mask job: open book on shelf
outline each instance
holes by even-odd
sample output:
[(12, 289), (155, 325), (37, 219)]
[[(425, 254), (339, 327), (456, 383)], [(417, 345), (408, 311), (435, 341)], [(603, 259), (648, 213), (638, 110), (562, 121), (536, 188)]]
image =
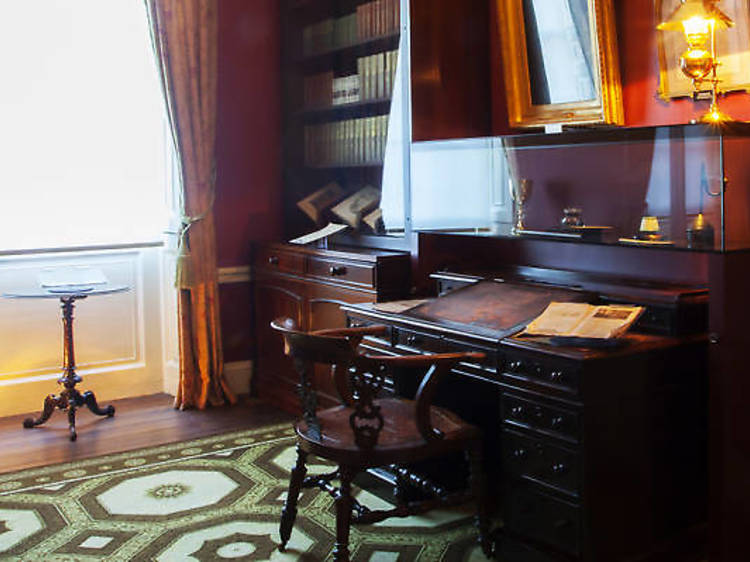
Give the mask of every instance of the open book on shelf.
[(560, 336), (580, 338), (601, 339), (615, 338), (625, 333), (644, 311), (643, 307), (622, 305), (592, 305), (584, 303), (556, 302), (551, 302), (541, 315), (533, 321), (522, 331), (520, 335), (541, 336)]

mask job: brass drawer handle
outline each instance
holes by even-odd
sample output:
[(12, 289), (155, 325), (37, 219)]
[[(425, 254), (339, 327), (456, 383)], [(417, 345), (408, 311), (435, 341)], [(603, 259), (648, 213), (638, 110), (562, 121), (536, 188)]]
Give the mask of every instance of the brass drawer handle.
[(527, 455), (527, 451), (525, 449), (521, 448), (516, 448), (512, 453), (512, 454), (515, 458), (520, 460), (525, 459)]
[(276, 266), (279, 264), (279, 257), (277, 256), (270, 256), (268, 259), (268, 261), (269, 265)]
[(521, 418), (525, 416), (525, 410), (523, 406), (515, 406), (511, 409), (511, 413), (513, 417), (517, 418)]
[(347, 268), (344, 266), (330, 266), (329, 270), (329, 274), (332, 276), (342, 276), (347, 274)]
[(515, 372), (520, 372), (524, 369), (524, 365), (522, 361), (518, 360), (514, 360), (516, 361), (511, 361), (508, 366), (509, 366), (510, 371)]

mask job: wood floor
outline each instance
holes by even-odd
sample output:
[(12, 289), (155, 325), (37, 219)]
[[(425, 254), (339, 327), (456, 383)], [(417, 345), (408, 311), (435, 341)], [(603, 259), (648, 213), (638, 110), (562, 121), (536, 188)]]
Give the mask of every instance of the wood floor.
[(113, 418), (95, 416), (85, 409), (79, 410), (77, 417), (78, 440), (71, 443), (68, 438), (67, 415), (58, 410), (44, 425), (31, 429), (22, 428), (22, 421), (27, 415), (0, 418), (0, 441), (2, 448), (0, 459), (0, 473), (97, 456), (196, 438), (268, 424), (293, 420), (290, 416), (257, 400), (245, 399), (235, 406), (210, 408), (203, 411), (191, 410), (181, 411), (173, 409), (172, 398), (165, 393), (111, 402), (117, 410)]

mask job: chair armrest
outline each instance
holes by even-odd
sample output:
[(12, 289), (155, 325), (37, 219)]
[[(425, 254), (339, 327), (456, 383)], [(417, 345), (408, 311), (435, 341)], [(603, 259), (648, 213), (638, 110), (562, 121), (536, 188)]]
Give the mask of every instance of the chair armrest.
[(486, 355), (480, 352), (458, 352), (454, 353), (429, 354), (419, 355), (395, 356), (365, 355), (369, 359), (381, 362), (392, 367), (425, 368), (434, 364), (445, 363), (455, 363), (460, 361), (473, 359), (478, 360), (484, 359)]
[(339, 328), (323, 329), (311, 332), (311, 334), (329, 337), (363, 337), (367, 335), (381, 335), (387, 332), (387, 326), (379, 325), (371, 325), (373, 326), (368, 326), (348, 328)]
[(389, 367), (420, 368), (430, 367), (421, 382), (415, 398), (415, 419), (417, 427), (425, 441), (429, 442), (441, 439), (443, 436), (442, 432), (432, 426), (430, 412), (435, 392), (439, 383), (455, 364), (463, 360), (483, 360), (487, 355), (480, 352), (459, 352), (453, 353), (431, 354), (395, 357), (387, 356), (366, 356), (371, 360), (381, 362)]

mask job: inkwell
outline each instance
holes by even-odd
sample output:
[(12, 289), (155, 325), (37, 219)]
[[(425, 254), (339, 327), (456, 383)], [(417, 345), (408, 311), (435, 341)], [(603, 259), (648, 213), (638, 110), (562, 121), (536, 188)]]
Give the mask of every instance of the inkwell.
[(721, 193), (712, 193), (709, 188), (705, 162), (701, 166), (701, 180), (699, 206), (699, 211), (692, 223), (686, 230), (687, 247), (693, 249), (713, 249), (714, 245), (714, 228), (708, 221), (703, 213), (703, 207), (704, 193), (710, 196), (717, 196)]

